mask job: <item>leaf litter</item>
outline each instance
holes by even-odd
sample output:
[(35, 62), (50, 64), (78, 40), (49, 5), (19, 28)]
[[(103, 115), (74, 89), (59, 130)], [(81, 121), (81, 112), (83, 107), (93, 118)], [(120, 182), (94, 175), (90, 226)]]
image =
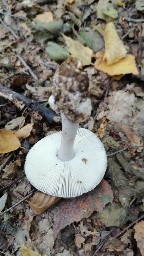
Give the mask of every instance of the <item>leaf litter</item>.
[[(144, 108), (143, 99), (144, 95), (143, 84), (143, 55), (142, 51), (143, 25), (139, 23), (143, 18), (143, 1), (95, 1), (91, 0), (85, 1), (65, 1), (61, 0), (48, 3), (44, 0), (18, 2), (13, 0), (9, 4), (3, 3), (1, 8), (0, 45), (0, 54), (1, 58), (0, 65), (1, 71), (0, 75), (1, 83), (6, 87), (17, 92), (21, 97), (9, 102), (7, 95), (0, 94), (0, 127), (3, 131), (0, 144), (1, 150), (0, 160), (1, 198), (7, 193), (7, 201), (4, 202), (2, 212), (14, 205), (30, 193), (33, 188), (25, 178), (16, 181), (23, 173), (23, 167), (26, 155), (30, 147), (37, 141), (51, 132), (60, 130), (59, 122), (50, 127), (42, 116), (35, 111), (34, 118), (29, 107), (24, 107), (21, 100), (22, 95), (49, 108), (47, 101), (51, 93), (53, 75), (57, 66), (70, 55), (80, 59), (83, 63), (83, 69), (89, 74), (90, 86), (89, 91), (93, 108), (91, 119), (83, 125), (97, 134), (102, 140), (110, 157), (107, 173), (101, 187), (97, 187), (93, 192), (82, 197), (68, 200), (53, 198), (37, 191), (31, 198), (16, 206), (3, 215), (0, 225), (0, 250), (5, 255), (68, 255), (105, 255), (136, 255), (139, 251), (143, 252), (143, 234), (141, 229), (143, 221), (138, 222), (118, 238), (112, 238), (128, 227), (128, 223), (132, 223), (142, 215), (143, 211), (144, 184), (143, 165)], [(11, 227), (15, 232), (10, 231), (9, 221), (12, 220)], [(134, 237), (137, 242), (134, 249), (133, 244)], [(9, 136), (5, 136), (8, 131)]]

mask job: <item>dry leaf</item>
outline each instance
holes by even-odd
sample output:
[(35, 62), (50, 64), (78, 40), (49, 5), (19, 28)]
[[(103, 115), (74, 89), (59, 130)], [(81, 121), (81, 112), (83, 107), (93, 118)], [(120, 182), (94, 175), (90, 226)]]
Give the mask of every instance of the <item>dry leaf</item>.
[(29, 124), (28, 124), (23, 127), (17, 131), (16, 130), (15, 135), (18, 136), (16, 137), (20, 139), (23, 138), (27, 138), (30, 134), (32, 130), (33, 126), (33, 123)]
[(21, 165), (22, 164), (20, 159), (18, 159), (13, 162), (9, 162), (11, 163), (7, 164), (3, 170), (2, 178), (5, 179), (9, 178), (10, 175), (11, 177), (11, 175), (16, 173)]
[(64, 228), (74, 222), (77, 222), (84, 218), (88, 218), (94, 211), (98, 211), (98, 212), (102, 211), (106, 204), (107, 204), (113, 200), (113, 193), (110, 186), (109, 185), (105, 180), (102, 180), (102, 181), (95, 189), (90, 192), (76, 198), (74, 198), (62, 200), (54, 207), (48, 211), (48, 216), (50, 219), (51, 223), (53, 223), (53, 230), (55, 238), (56, 238), (60, 230)]
[(92, 53), (93, 53), (91, 49), (88, 47), (83, 46), (80, 42), (73, 39), (64, 35), (65, 34), (62, 34), (67, 45), (67, 50), (70, 52), (71, 56), (79, 60), (81, 60), (83, 65), (90, 65), (91, 63)]
[(7, 193), (5, 193), (0, 199), (0, 213), (5, 207), (5, 206), (7, 199)]
[(141, 221), (134, 226), (135, 232), (134, 238), (136, 239), (138, 248), (139, 248), (142, 256), (144, 256), (144, 221)]
[(113, 22), (109, 22), (108, 24), (107, 22), (104, 33), (105, 49), (105, 53), (103, 59), (104, 60), (106, 60), (108, 65), (110, 65), (120, 61), (122, 58), (126, 57), (126, 54), (127, 52), (123, 43), (119, 37), (119, 36), (116, 30)]
[(31, 197), (29, 201), (29, 205), (30, 205), (32, 209), (35, 214), (40, 214), (47, 210), (49, 208), (54, 204), (60, 200), (60, 198), (52, 196), (47, 195), (41, 192), (37, 192), (32, 196), (34, 197)]
[(100, 19), (104, 19), (105, 21), (105, 15), (103, 14), (103, 10), (107, 9), (109, 5), (109, 0), (99, 0), (99, 1), (97, 5), (97, 18)]
[(23, 127), (23, 126), (25, 122), (25, 117), (23, 116), (19, 117), (18, 117), (12, 120), (5, 125), (5, 129), (10, 130), (14, 130), (15, 128), (19, 128)]
[(20, 146), (20, 142), (16, 135), (11, 131), (3, 129), (0, 129), (0, 153), (7, 153), (15, 150), (19, 148)]
[(42, 14), (37, 15), (34, 20), (36, 22), (41, 22), (48, 23), (53, 21), (53, 16), (52, 12), (48, 11), (50, 12), (45, 12)]
[(133, 129), (131, 129), (128, 125), (122, 124), (121, 127), (123, 131), (127, 137), (133, 147), (136, 147), (134, 146), (138, 147), (137, 150), (139, 152), (141, 152), (143, 149), (143, 142), (142, 137), (138, 136)]
[(34, 251), (31, 250), (26, 247), (27, 246), (22, 245), (20, 249), (21, 253), (20, 256), (41, 256), (38, 252)]
[(138, 75), (138, 72), (135, 61), (135, 57), (132, 55), (127, 55), (126, 57), (122, 59), (118, 62), (110, 65), (107, 64), (107, 61), (102, 59), (102, 57), (98, 57), (98, 58), (95, 63), (95, 68), (106, 73), (111, 76), (120, 75), (130, 74), (131, 73), (135, 75)]

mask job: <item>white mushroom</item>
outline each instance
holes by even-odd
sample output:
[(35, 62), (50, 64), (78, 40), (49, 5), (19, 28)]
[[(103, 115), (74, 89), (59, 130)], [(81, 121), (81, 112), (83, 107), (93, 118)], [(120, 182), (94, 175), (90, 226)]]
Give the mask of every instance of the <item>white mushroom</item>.
[(43, 192), (53, 196), (62, 197), (75, 197), (94, 189), (101, 181), (106, 171), (107, 161), (106, 153), (103, 145), (99, 139), (89, 130), (82, 128), (78, 128), (80, 122), (86, 121), (89, 117), (91, 112), (91, 102), (88, 96), (88, 79), (87, 74), (83, 72), (79, 69), (80, 65), (76, 60), (70, 58), (62, 64), (57, 71), (54, 77), (54, 87), (53, 94), (50, 98), (49, 102), (51, 107), (57, 112), (61, 112), (62, 124), (62, 131), (60, 132), (54, 133), (44, 138), (34, 145), (27, 155), (25, 166), (25, 170), (27, 177), (34, 187)]

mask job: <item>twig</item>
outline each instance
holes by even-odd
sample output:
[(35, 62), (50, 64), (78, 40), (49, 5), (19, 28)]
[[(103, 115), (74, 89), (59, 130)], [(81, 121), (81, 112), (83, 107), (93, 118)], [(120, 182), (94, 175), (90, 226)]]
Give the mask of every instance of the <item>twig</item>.
[(13, 152), (12, 155), (11, 153), (1, 165), (0, 168), (0, 173), (2, 170), (6, 165), (12, 157), (13, 156)]
[(138, 218), (138, 219), (134, 221), (130, 224), (118, 234), (114, 237), (113, 238), (111, 241), (117, 238), (123, 234), (130, 228), (136, 224), (138, 222), (143, 219), (144, 219), (144, 215), (142, 215), (142, 216)]
[(18, 58), (23, 65), (26, 69), (27, 70), (28, 70), (32, 77), (36, 80), (38, 80), (38, 78), (33, 72), (31, 69), (26, 63), (21, 56), (17, 55)]
[(43, 117), (44, 117), (47, 122), (51, 124), (54, 123), (55, 123), (54, 118), (56, 116), (55, 112), (50, 109), (51, 108), (46, 108), (46, 107), (36, 102), (31, 101), (30, 99), (23, 95), (15, 92), (7, 88), (0, 84), (0, 97), (2, 97), (12, 102), (18, 109), (23, 110), (26, 106), (30, 112), (37, 112)]
[(100, 243), (100, 244), (96, 250), (93, 256), (99, 256), (97, 254), (101, 248), (102, 248), (105, 243), (107, 238), (109, 237), (113, 230), (112, 228), (107, 235), (106, 234), (106, 238), (105, 236), (104, 238)]
[(6, 25), (0, 17), (0, 21), (4, 27), (10, 31), (16, 39), (19, 39), (19, 37), (12, 29), (12, 28)]
[(34, 190), (32, 191), (26, 196), (18, 202), (3, 212), (0, 213), (0, 216), (2, 216), (6, 213), (13, 209), (20, 204), (25, 201), (26, 201), (26, 199), (30, 197), (35, 191)]
[(125, 33), (122, 37), (122, 39), (126, 38), (128, 34), (132, 32), (133, 30), (134, 32), (135, 27), (132, 28), (127, 31), (127, 33)]
[(136, 19), (125, 17), (124, 19), (129, 22), (138, 23), (143, 23), (144, 21), (144, 19)]
[(126, 148), (121, 149), (109, 154), (107, 154), (108, 157), (111, 156), (115, 155), (124, 151), (128, 150), (128, 147), (124, 147)]
[(22, 175), (18, 178), (12, 182), (8, 185), (0, 189), (0, 193), (1, 193), (8, 189), (19, 181), (26, 176), (25, 175), (24, 173), (23, 175)]

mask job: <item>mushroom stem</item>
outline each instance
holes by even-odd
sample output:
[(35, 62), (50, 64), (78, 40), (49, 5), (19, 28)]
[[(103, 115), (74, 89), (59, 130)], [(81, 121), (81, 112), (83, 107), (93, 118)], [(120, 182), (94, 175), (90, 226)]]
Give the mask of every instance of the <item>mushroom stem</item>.
[(62, 126), (61, 141), (60, 148), (58, 152), (58, 158), (63, 161), (67, 161), (71, 160), (74, 156), (75, 155), (73, 147), (75, 138), (76, 136), (79, 124), (78, 123), (74, 123), (68, 120), (66, 117), (62, 112), (61, 114), (62, 122)]

